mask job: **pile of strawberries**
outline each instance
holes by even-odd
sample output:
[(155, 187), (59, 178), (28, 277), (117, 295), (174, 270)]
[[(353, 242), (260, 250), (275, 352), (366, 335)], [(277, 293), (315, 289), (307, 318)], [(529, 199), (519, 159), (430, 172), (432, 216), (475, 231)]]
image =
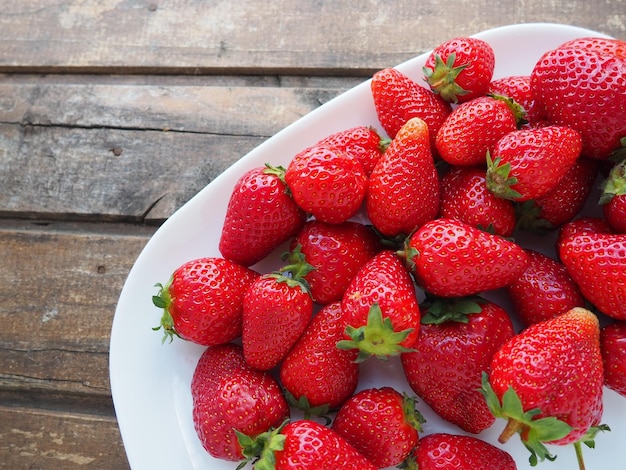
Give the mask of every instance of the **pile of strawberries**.
[[(197, 365), (191, 385), (194, 426), (205, 449), (216, 458), (253, 464), (255, 469), (371, 469), (395, 466), (410, 469), (514, 469), (516, 464), (507, 452), (468, 434), (479, 434), (500, 418), (507, 420), (499, 441), (504, 442), (516, 433), (530, 452), (530, 464), (555, 458), (544, 444), (574, 445), (583, 469), (581, 442), (591, 446), (597, 433), (608, 429), (602, 422), (603, 384), (626, 396), (626, 42), (613, 39), (577, 38), (543, 54), (530, 75), (492, 79), (495, 61), (493, 49), (482, 40), (460, 36), (434, 48), (423, 70), (425, 84), (419, 84), (392, 67), (374, 74), (370, 87), (382, 131), (364, 125), (333, 134), (296, 154), (286, 168), (267, 164), (242, 175), (231, 195), (219, 245), (221, 256), (190, 260), (178, 268), (152, 301), (165, 311), (160, 326), (170, 340), (174, 335), (207, 347)], [(458, 435), (439, 433), (420, 435), (424, 419), (416, 408), (416, 398), (387, 386), (357, 390), (361, 362), (385, 360), (398, 355), (409, 387), (437, 414), (464, 432)], [(513, 241), (523, 233), (559, 234), (552, 252), (541, 253)], [(287, 242), (290, 247), (274, 273), (259, 273), (252, 268)], [(599, 181), (603, 218), (579, 214)], [(483, 295), (496, 290), (509, 296), (510, 311)], [(302, 409), (303, 418), (290, 420), (294, 408)]]

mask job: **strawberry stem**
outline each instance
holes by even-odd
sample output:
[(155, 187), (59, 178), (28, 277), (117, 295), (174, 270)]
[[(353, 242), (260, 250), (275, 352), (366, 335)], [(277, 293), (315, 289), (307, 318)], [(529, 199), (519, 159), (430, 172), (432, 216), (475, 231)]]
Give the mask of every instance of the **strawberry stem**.
[(505, 427), (501, 433), (498, 438), (498, 442), (503, 444), (507, 442), (513, 435), (517, 433), (521, 433), (523, 428), (523, 424), (519, 421), (512, 418), (509, 418)]
[(585, 466), (582, 448), (581, 441), (577, 441), (573, 444), (575, 449), (579, 470), (585, 470)]

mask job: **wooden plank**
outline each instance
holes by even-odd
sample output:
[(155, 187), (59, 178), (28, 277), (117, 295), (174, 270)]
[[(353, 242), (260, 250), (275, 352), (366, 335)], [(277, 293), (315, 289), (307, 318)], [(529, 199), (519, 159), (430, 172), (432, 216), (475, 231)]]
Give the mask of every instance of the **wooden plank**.
[(111, 325), (118, 297), (129, 270), (154, 229), (140, 228), (127, 233), (112, 231), (102, 233), (91, 231), (94, 227), (88, 224), (51, 224), (44, 226), (33, 224), (14, 227), (3, 223), (0, 227), (0, 297), (4, 300), (0, 315), (0, 389), (32, 393), (39, 392), (109, 397), (110, 393), (108, 366), (108, 353)]
[(110, 0), (91, 2), (72, 0), (51, 3), (45, 0), (21, 0), (17, 2), (6, 2), (0, 10), (0, 71), (60, 72), (75, 71), (129, 73), (223, 73), (229, 71), (262, 73), (280, 70), (301, 74), (321, 73), (360, 74), (401, 62), (455, 35), (466, 35), (502, 25), (530, 22), (571, 23), (623, 38), (626, 31), (622, 0), (553, 0), (526, 0), (522, 7), (514, 0), (496, 3), (486, 0), (467, 1), (463, 0), (415, 2), (411, 0), (344, 2), (329, 1), (285, 0), (261, 3), (251, 0), (240, 0), (234, 8), (231, 1), (207, 2), (203, 0), (164, 0), (151, 2)]
[(0, 405), (0, 454), (2, 458), (2, 468), (41, 469), (61, 468), (68, 470), (90, 468), (123, 470), (129, 467), (115, 418), (111, 416), (90, 415), (71, 412), (63, 412), (25, 407), (11, 407)]

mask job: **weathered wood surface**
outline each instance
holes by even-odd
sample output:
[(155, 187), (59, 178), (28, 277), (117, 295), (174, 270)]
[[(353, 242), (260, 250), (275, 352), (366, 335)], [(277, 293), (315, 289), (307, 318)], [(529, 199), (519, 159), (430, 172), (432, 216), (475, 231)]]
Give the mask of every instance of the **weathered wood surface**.
[(575, 24), (625, 39), (626, 23), (624, 0), (566, 0), (513, 2), (376, 0), (355, 2), (284, 0), (274, 2), (187, 0), (21, 0), (0, 2), (0, 319), (0, 468), (126, 468), (127, 464), (112, 408), (108, 371), (108, 342), (116, 303), (127, 273), (156, 227), (234, 161), (290, 123), (384, 67), (399, 63), (449, 38), (507, 24), (542, 21)]

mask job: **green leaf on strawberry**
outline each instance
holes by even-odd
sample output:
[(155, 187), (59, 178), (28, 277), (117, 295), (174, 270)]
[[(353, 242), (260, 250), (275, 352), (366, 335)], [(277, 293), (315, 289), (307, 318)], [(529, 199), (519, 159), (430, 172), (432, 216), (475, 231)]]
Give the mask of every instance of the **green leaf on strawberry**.
[(516, 200), (522, 197), (520, 193), (511, 187), (519, 182), (516, 177), (510, 176), (511, 168), (510, 162), (502, 163), (500, 158), (498, 156), (495, 160), (491, 158), (490, 152), (487, 152), (486, 157), (487, 166), (486, 183), (489, 190), (498, 197), (505, 199)]
[(482, 312), (480, 302), (483, 300), (479, 297), (471, 296), (470, 297), (448, 298), (450, 299), (438, 298), (428, 298), (419, 306), (425, 313), (421, 318), (421, 324), (434, 324), (439, 325), (449, 321), (453, 321), (463, 323), (468, 323), (468, 315)]
[(174, 321), (169, 311), (169, 307), (171, 303), (171, 298), (169, 292), (169, 282), (165, 287), (160, 283), (158, 283), (154, 286), (160, 289), (157, 295), (152, 296), (152, 303), (158, 308), (163, 309), (163, 314), (161, 318), (160, 323), (158, 326), (152, 328), (153, 331), (157, 331), (162, 328), (164, 333), (162, 340), (163, 345), (168, 339), (170, 343), (173, 341), (174, 336), (180, 337), (174, 327)]
[(385, 360), (389, 357), (414, 350), (401, 346), (401, 344), (414, 329), (410, 328), (397, 332), (394, 329), (390, 318), (386, 317), (383, 319), (382, 311), (379, 305), (375, 303), (370, 308), (366, 325), (357, 328), (348, 325), (344, 333), (352, 339), (346, 340), (342, 340), (337, 343), (337, 347), (341, 349), (358, 349), (359, 353), (355, 362), (362, 362), (372, 356)]
[(499, 442), (504, 443), (515, 433), (519, 433), (523, 443), (530, 452), (529, 462), (533, 466), (546, 459), (553, 461), (556, 457), (549, 452), (544, 443), (565, 437), (572, 430), (571, 426), (555, 417), (535, 418), (542, 412), (538, 407), (524, 412), (521, 400), (515, 391), (511, 386), (504, 394), (501, 403), (489, 382), (487, 373), (483, 373), (481, 391), (492, 414), (497, 418), (507, 419), (507, 424), (499, 438)]

